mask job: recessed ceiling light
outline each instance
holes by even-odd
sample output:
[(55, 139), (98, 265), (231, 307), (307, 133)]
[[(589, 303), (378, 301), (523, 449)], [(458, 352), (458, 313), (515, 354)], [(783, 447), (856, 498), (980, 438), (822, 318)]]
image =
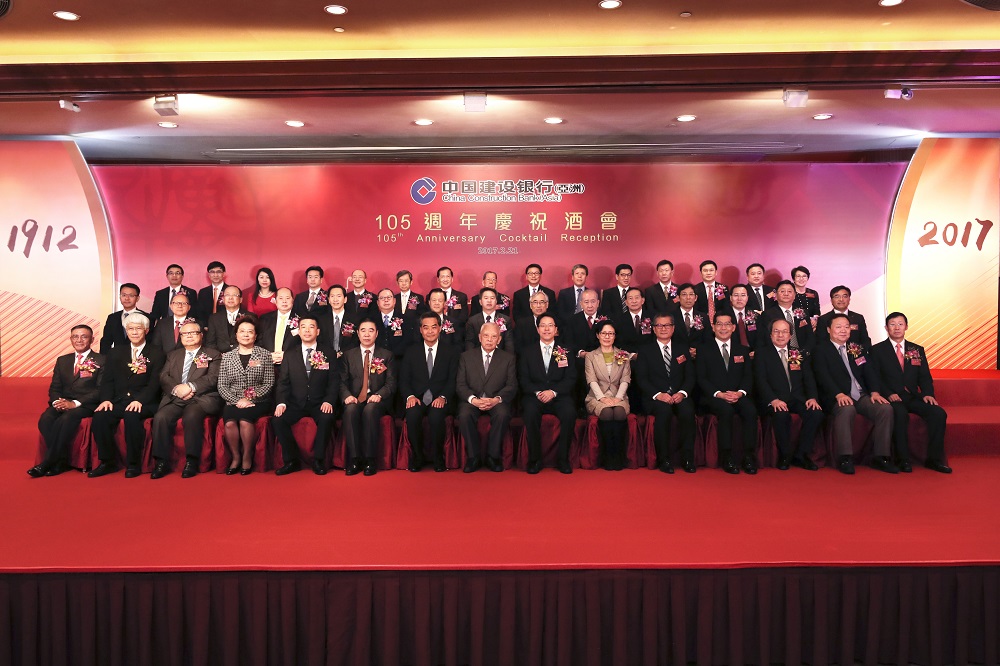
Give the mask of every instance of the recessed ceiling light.
[(166, 128), (170, 129), (179, 127), (178, 126), (178, 124), (173, 122), (165, 121), (164, 122), (160, 122), (159, 121), (158, 126), (162, 128)]
[(551, 124), (560, 124), (564, 122), (564, 118), (554, 117), (548, 117), (544, 119), (544, 123)]
[(342, 15), (347, 13), (348, 9), (341, 5), (328, 5), (324, 7), (324, 11), (330, 14), (335, 15)]
[(812, 119), (820, 121), (832, 119), (834, 114), (828, 113), (820, 113), (814, 115)]
[(75, 21), (80, 20), (81, 16), (75, 13), (68, 11), (53, 11), (53, 16), (59, 19), (67, 21)]
[(298, 120), (288, 120), (284, 122), (287, 126), (295, 128), (300, 128), (305, 126), (305, 122)]
[(904, 0), (879, 0), (879, 5), (886, 7), (898, 6), (904, 2)]
[(598, 4), (600, 8), (605, 9), (614, 9), (618, 8), (623, 4), (622, 0), (601, 0)]
[(345, 28), (343, 27), (337, 26), (339, 27), (334, 27), (333, 30), (334, 32), (341, 33), (345, 32)]
[(433, 124), (433, 121), (429, 119), (417, 119), (413, 121), (413, 124), (420, 126), (428, 126)]
[(684, 11), (679, 14), (679, 17), (684, 18), (689, 18), (693, 16), (692, 12), (688, 11)]
[(676, 116), (676, 120), (680, 122), (690, 122), (696, 120), (697, 116), (690, 114), (685, 114), (677, 117)]

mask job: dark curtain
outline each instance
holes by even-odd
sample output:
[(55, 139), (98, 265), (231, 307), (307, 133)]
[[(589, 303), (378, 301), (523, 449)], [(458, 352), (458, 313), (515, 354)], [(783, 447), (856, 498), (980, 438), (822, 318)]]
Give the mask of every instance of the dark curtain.
[(11, 574), (0, 576), (0, 660), (3, 664), (125, 666), (149, 664), (241, 665), (494, 664), (536, 665), (711, 664), (997, 664), (1000, 632), (998, 568), (994, 567), (897, 567), (703, 570), (453, 571), (334, 572), (211, 572)]

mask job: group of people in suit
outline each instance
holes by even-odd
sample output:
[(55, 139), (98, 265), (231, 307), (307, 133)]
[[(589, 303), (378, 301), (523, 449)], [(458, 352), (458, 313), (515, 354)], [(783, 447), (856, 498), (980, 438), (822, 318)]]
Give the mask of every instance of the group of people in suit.
[[(503, 470), (502, 448), (512, 415), (521, 412), (528, 448), (527, 472), (539, 473), (542, 459), (542, 416), (549, 413), (558, 419), (557, 469), (570, 474), (569, 446), (578, 416), (596, 415), (607, 469), (623, 469), (628, 440), (626, 416), (634, 410), (652, 417), (658, 469), (673, 473), (669, 443), (676, 428), (682, 469), (694, 473), (695, 418), (699, 412), (716, 416), (720, 466), (726, 473), (756, 473), (755, 443), (759, 416), (771, 420), (779, 453), (778, 468), (817, 469), (809, 454), (824, 417), (832, 421), (839, 471), (854, 474), (852, 431), (855, 413), (873, 421), (874, 468), (891, 473), (912, 471), (907, 433), (910, 412), (928, 422), (928, 468), (948, 474), (944, 451), (945, 412), (937, 403), (924, 349), (905, 338), (908, 324), (903, 312), (886, 317), (887, 341), (872, 345), (863, 316), (849, 309), (851, 290), (842, 284), (830, 291), (832, 309), (822, 316), (805, 267), (793, 268), (794, 279), (765, 286), (763, 265), (748, 266), (746, 283), (730, 287), (717, 281), (715, 262), (702, 262), (698, 284), (672, 282), (673, 264), (665, 259), (657, 265), (657, 282), (643, 289), (633, 286), (630, 264), (615, 267), (615, 285), (601, 291), (588, 287), (586, 265), (573, 266), (570, 285), (558, 292), (542, 284), (542, 267), (533, 263), (525, 268), (525, 286), (509, 296), (497, 290), (497, 273), (488, 270), (474, 299), (454, 288), (451, 268), (437, 270), (438, 286), (423, 295), (414, 292), (409, 270), (397, 273), (397, 290), (368, 291), (366, 272), (353, 271), (349, 285), (323, 287), (324, 271), (319, 265), (306, 268), (307, 290), (274, 289), (273, 272), (261, 268), (248, 312), (239, 286), (225, 284), (225, 268), (219, 261), (208, 265), (210, 284), (199, 292), (183, 285), (183, 269), (175, 264), (167, 268), (168, 287), (157, 291), (151, 313), (138, 311), (139, 286), (125, 282), (119, 292), (123, 311), (108, 315), (98, 353), (91, 350), (94, 334), (88, 326), (74, 326), (69, 339), (75, 351), (56, 360), (47, 406), (38, 423), (48, 449), (44, 461), (27, 472), (33, 477), (58, 475), (69, 468), (67, 452), (81, 419), (89, 415), (101, 463), (88, 473), (95, 478), (118, 470), (114, 431), (124, 421), (126, 477), (139, 475), (145, 420), (152, 417), (154, 479), (170, 473), (170, 453), (177, 422), (182, 421), (187, 459), (181, 476), (197, 475), (205, 416), (221, 415), (232, 461), (226, 474), (251, 474), (258, 418), (269, 416), (284, 455), (279, 476), (302, 469), (302, 457), (291, 427), (305, 416), (315, 420), (312, 471), (326, 474), (325, 451), (339, 416), (348, 449), (347, 474), (376, 474), (382, 416), (403, 416), (413, 450), (408, 469), (445, 471), (443, 448), (449, 415), (456, 419), (466, 450), (465, 472)], [(799, 437), (792, 442), (792, 413), (801, 419)], [(480, 440), (480, 418), (490, 422), (485, 443)], [(742, 440), (743, 459), (731, 455)]]

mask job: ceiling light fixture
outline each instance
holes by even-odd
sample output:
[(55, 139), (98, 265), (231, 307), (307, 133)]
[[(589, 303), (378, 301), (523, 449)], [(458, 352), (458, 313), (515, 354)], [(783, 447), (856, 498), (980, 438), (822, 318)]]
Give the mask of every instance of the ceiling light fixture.
[(888, 7), (897, 6), (903, 3), (905, 0), (879, 0), (879, 5), (884, 7)]
[(433, 120), (429, 119), (422, 118), (420, 119), (413, 120), (413, 124), (420, 126), (429, 126), (433, 124)]
[(675, 118), (679, 122), (691, 122), (696, 120), (697, 116), (690, 114), (684, 114)]
[(785, 89), (783, 92), (783, 102), (785, 106), (789, 108), (801, 108), (806, 106), (808, 99), (808, 90), (802, 89)]
[(338, 27), (334, 27), (333, 30), (334, 32), (341, 33), (345, 32), (345, 28), (344, 27), (336, 26)]
[(463, 99), (465, 111), (470, 113), (477, 112), (485, 112), (487, 103), (487, 94), (484, 92), (466, 92)]
[(158, 122), (158, 126), (162, 128), (172, 129), (178, 127), (177, 123), (166, 121)]
[(179, 104), (177, 94), (171, 94), (169, 95), (159, 95), (154, 97), (153, 108), (160, 116), (174, 116), (179, 115)]
[(324, 11), (332, 15), (342, 15), (347, 13), (348, 9), (341, 5), (328, 5), (324, 7)]
[(60, 108), (68, 111), (77, 113), (81, 111), (81, 107), (77, 104), (69, 100), (60, 99), (58, 103)]
[(285, 123), (288, 127), (299, 128), (304, 127), (306, 123), (302, 121), (298, 120), (286, 120)]
[(913, 91), (911, 88), (903, 87), (888, 87), (884, 89), (884, 98), (889, 99), (896, 99), (911, 100), (913, 97)]
[(600, 0), (598, 6), (603, 9), (614, 9), (618, 8), (623, 4), (621, 0)]
[(59, 19), (66, 21), (78, 21), (81, 17), (80, 15), (69, 11), (63, 11), (61, 10), (53, 12), (53, 16)]
[(565, 119), (558, 117), (548, 117), (544, 118), (544, 123), (554, 125), (563, 123)]
[(693, 16), (693, 13), (689, 11), (684, 11), (679, 13), (679, 17), (684, 18), (689, 18)]
[(833, 114), (829, 113), (820, 113), (814, 115), (812, 119), (819, 121), (828, 120), (833, 118)]

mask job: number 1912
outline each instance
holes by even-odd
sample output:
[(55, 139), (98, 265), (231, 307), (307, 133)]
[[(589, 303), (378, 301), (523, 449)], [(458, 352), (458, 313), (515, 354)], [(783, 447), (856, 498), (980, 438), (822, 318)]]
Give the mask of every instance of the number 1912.
[[(35, 240), (39, 230), (39, 225), (34, 219), (28, 219), (19, 227), (15, 225), (11, 227), (7, 246), (10, 252), (14, 252), (17, 245), (18, 237), (22, 233), (26, 240), (23, 251), (24, 257), (29, 258)], [(63, 237), (55, 245), (60, 252), (79, 248), (75, 243), (76, 235), (75, 226), (65, 226), (62, 230)], [(54, 228), (50, 225), (44, 229), (41, 245), (43, 251), (48, 252), (50, 249)]]

